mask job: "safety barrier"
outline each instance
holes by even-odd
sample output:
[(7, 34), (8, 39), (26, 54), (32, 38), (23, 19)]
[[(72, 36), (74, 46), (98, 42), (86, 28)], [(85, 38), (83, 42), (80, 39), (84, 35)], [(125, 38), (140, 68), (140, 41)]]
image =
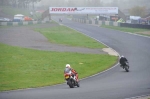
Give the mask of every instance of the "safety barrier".
[(121, 28), (122, 27), (126, 27), (137, 28), (147, 29), (150, 29), (150, 25), (137, 24), (133, 24), (125, 23), (120, 23)]
[(119, 22), (105, 21), (94, 20), (90, 20), (82, 19), (72, 18), (73, 21), (87, 24), (98, 25), (105, 25), (116, 26), (120, 26), (120, 23)]
[(21, 25), (25, 25), (38, 24), (49, 23), (51, 21), (29, 21), (27, 22), (0, 22), (0, 26), (12, 26)]
[[(75, 18), (72, 18), (72, 20), (77, 22), (81, 22), (86, 24), (97, 25), (105, 25), (114, 26), (125, 27), (138, 28), (146, 29), (150, 29), (150, 25), (136, 24), (123, 23), (119, 22), (105, 21), (94, 20), (93, 18), (93, 20), (91, 19), (92, 20), (81, 19), (80, 20), (80, 21), (78, 21), (79, 19)], [(81, 20), (83, 20), (82, 22)]]

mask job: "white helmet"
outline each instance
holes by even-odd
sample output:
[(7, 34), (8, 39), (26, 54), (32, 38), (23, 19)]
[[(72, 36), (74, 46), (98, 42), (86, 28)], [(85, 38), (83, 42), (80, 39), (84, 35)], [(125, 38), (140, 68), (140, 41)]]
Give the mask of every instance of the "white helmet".
[(124, 58), (123, 54), (120, 58)]
[(70, 68), (70, 64), (66, 64), (66, 68)]

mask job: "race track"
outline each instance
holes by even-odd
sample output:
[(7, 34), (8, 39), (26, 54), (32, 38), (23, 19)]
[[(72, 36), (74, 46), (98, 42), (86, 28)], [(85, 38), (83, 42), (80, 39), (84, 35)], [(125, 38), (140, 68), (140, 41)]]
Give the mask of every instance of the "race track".
[[(150, 94), (150, 44), (150, 38), (141, 36), (133, 35), (126, 33), (109, 29), (102, 28), (95, 26), (89, 25), (73, 22), (69, 20), (64, 18), (62, 24), (77, 30), (88, 36), (93, 38), (107, 45), (117, 51), (120, 55), (124, 55), (129, 60), (130, 68), (130, 72), (127, 73), (127, 72), (118, 66), (115, 67), (108, 71), (95, 76), (80, 81), (80, 83), (81, 87), (77, 88), (74, 88), (70, 89), (66, 84), (62, 84), (60, 85), (41, 88), (29, 89), (12, 91), (2, 92), (0, 94), (0, 99), (122, 99), (143, 95)], [(58, 18), (54, 18), (54, 20), (58, 21)]]

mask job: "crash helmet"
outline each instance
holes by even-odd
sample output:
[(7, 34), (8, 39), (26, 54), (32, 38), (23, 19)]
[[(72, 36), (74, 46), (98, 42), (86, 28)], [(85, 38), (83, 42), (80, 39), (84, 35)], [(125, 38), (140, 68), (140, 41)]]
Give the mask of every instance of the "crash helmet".
[(120, 58), (124, 58), (123, 54)]
[(70, 64), (66, 64), (66, 68), (71, 68)]

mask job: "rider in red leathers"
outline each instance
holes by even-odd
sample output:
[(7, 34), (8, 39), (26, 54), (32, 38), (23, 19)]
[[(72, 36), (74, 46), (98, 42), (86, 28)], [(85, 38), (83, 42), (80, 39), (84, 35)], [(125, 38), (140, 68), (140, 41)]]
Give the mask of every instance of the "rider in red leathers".
[(71, 68), (70, 64), (66, 64), (66, 67), (64, 71), (64, 75), (65, 75), (65, 71), (69, 71), (68, 70), (72, 72), (72, 75), (74, 75), (77, 82), (78, 82), (78, 73), (72, 68)]

